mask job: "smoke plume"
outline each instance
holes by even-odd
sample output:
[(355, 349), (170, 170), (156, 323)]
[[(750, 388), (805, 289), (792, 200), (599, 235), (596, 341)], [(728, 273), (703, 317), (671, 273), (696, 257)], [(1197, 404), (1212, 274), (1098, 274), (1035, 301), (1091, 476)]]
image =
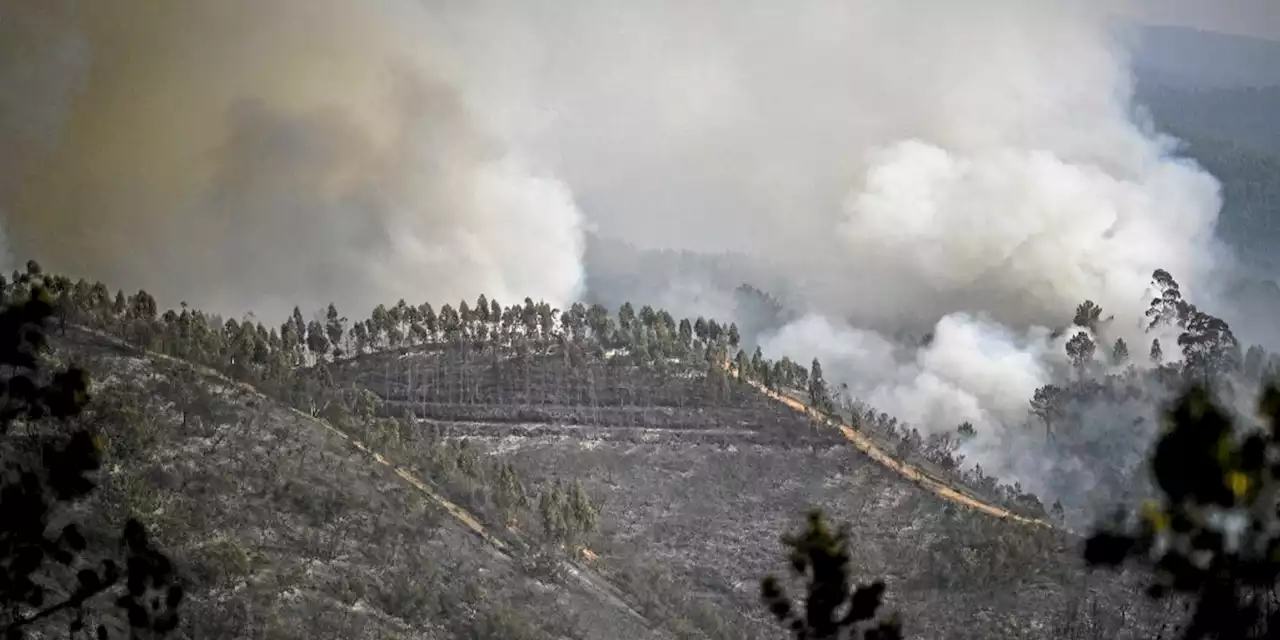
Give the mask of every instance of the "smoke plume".
[[(0, 135), (36, 130), (32, 114), (66, 113), (44, 159), (28, 161), (20, 188), (0, 192), (17, 250), (70, 270), (208, 304), (273, 310), (336, 300), (362, 308), (393, 298), (452, 300), (484, 292), (505, 301), (530, 295), (562, 303), (580, 294), (584, 228), (643, 247), (737, 253), (791, 288), (785, 296), (803, 317), (762, 340), (768, 355), (823, 359), (830, 378), (847, 381), (853, 394), (926, 430), (951, 430), (964, 419), (979, 426), (973, 452), (987, 468), (1031, 480), (1013, 445), (1031, 394), (1063, 364), (1062, 342), (1048, 337), (1087, 298), (1115, 317), (1103, 337), (1149, 345), (1140, 327), (1152, 270), (1169, 269), (1189, 296), (1208, 294), (1225, 255), (1212, 236), (1220, 202), (1216, 179), (1172, 153), (1174, 146), (1137, 116), (1126, 59), (1107, 13), (1114, 3), (1038, 0), (840, 0), (605, 3), (587, 1), (440, 0), (436, 2), (308, 0), (157, 3), (110, 0), (35, 15), (62, 28), (64, 46), (93, 61), (87, 72), (67, 56), (0, 39), (0, 79), (31, 104), (2, 103)], [(638, 273), (602, 298), (621, 299), (639, 291), (684, 310), (711, 299), (719, 312), (732, 291), (712, 294), (704, 281), (670, 283)], [(892, 338), (905, 330), (934, 334), (927, 348), (904, 347)], [(7, 70), (39, 59), (49, 72), (16, 78)], [(31, 78), (81, 79), (36, 87)]]
[[(1028, 398), (1065, 367), (1064, 338), (1050, 339), (1051, 329), (1069, 324), (1077, 304), (1090, 298), (1108, 315), (1103, 350), (1120, 337), (1143, 353), (1150, 340), (1141, 327), (1155, 269), (1174, 272), (1188, 295), (1204, 301), (1228, 257), (1212, 234), (1220, 205), (1219, 183), (1197, 166), (1174, 156), (1175, 142), (1152, 130), (1134, 105), (1127, 59), (1102, 3), (985, 0), (981, 2), (809, 2), (795, 3), (659, 2), (627, 7), (570, 1), (554, 14), (532, 3), (480, 3), (480, 8), (456, 9), (433, 37), (448, 42), (473, 79), (463, 81), (506, 134), (547, 162), (568, 182), (599, 232), (645, 247), (735, 252), (764, 263), (791, 286), (787, 295), (804, 317), (763, 340), (766, 353), (805, 361), (820, 356), (831, 380), (847, 382), (856, 396), (927, 431), (951, 431), (965, 419), (978, 426), (979, 438), (969, 446), (970, 459), (1029, 488), (1046, 488), (1044, 461), (1023, 460)], [(719, 309), (701, 277), (650, 292), (665, 273), (644, 286), (618, 279), (617, 286), (682, 307), (673, 297)], [(906, 330), (934, 336), (924, 349), (898, 344), (894, 337)]]
[(414, 301), (472, 299), (480, 291), (510, 302), (528, 296), (561, 303), (577, 295), (581, 278), (581, 217), (566, 186), (536, 170), (476, 120), (455, 87), (442, 80), (429, 49), (417, 33), (429, 16), (416, 2), (312, 0), (153, 3), (146, 0), (42, 3), (0, 0), (0, 17), (17, 16), (17, 39), (0, 38), (0, 142), (26, 142), (13, 154), (6, 143), (5, 174), (23, 176), (15, 185), (0, 185), (0, 204), (17, 252), (59, 270), (153, 292), (173, 306), (180, 300), (237, 314), (251, 309), (273, 320), (297, 303), (309, 311), (335, 300), (362, 317), (375, 304), (404, 297)]

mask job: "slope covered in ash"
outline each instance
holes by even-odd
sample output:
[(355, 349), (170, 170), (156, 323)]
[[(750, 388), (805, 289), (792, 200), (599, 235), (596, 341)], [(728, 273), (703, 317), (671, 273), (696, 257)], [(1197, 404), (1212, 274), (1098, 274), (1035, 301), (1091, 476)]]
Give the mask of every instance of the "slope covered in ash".
[[(713, 605), (720, 619), (703, 631), (732, 630), (730, 637), (778, 637), (772, 621), (758, 614), (759, 577), (778, 567), (779, 539), (808, 507), (824, 507), (836, 521), (852, 523), (854, 558), (862, 579), (888, 578), (891, 604), (905, 615), (914, 637), (1040, 637), (1076, 617), (1071, 602), (1089, 597), (1099, 605), (1091, 621), (1119, 637), (1138, 637), (1154, 620), (1130, 613), (1125, 625), (1119, 621), (1131, 591), (1105, 577), (1088, 580), (1079, 560), (1078, 541), (1065, 533), (1001, 520), (943, 500), (858, 452), (836, 429), (821, 425), (714, 368), (666, 361), (639, 363), (626, 355), (557, 344), (542, 351), (431, 346), (417, 351), (396, 350), (360, 357), (331, 368), (337, 386), (362, 386), (384, 399), (383, 412), (447, 439), (477, 444), (488, 456), (510, 462), (521, 476), (538, 483), (578, 482), (599, 506), (600, 529), (581, 541), (600, 557), (596, 566), (646, 614), (659, 615), (665, 603), (653, 599), (664, 593)], [(545, 518), (534, 526), (555, 526)]]
[[(903, 613), (914, 638), (1040, 637), (1082, 620), (1109, 637), (1144, 637), (1155, 613), (1133, 602), (1133, 585), (1106, 576), (1086, 577), (1075, 539), (1060, 531), (1014, 524), (946, 501), (855, 450), (837, 430), (819, 425), (728, 374), (724, 364), (741, 339), (737, 328), (702, 319), (677, 321), (664, 311), (623, 305), (616, 318), (601, 307), (559, 310), (531, 301), (505, 308), (482, 297), (473, 305), (378, 307), (371, 318), (350, 324), (331, 307), (325, 324), (295, 314), (276, 330), (251, 319), (239, 323), (187, 309), (159, 314), (149, 294), (109, 296), (105, 286), (45, 275), (35, 265), (6, 292), (20, 298), (27, 281), (41, 279), (51, 287), (68, 330), (59, 356), (87, 363), (102, 381), (90, 416), (111, 426), (111, 513), (139, 513), (194, 576), (189, 631), (229, 634), (267, 629), (300, 636), (317, 624), (353, 636), (766, 638), (780, 632), (759, 605), (759, 579), (781, 567), (779, 539), (811, 504), (852, 525), (859, 576), (889, 578), (891, 605)], [(894, 455), (933, 465), (929, 473), (983, 500), (1044, 514), (1039, 503), (958, 470), (953, 447), (899, 432)], [(738, 352), (731, 369), (772, 390), (805, 389), (817, 410), (832, 411), (820, 370)], [(892, 445), (892, 428), (877, 436)]]
[(108, 439), (106, 491), (90, 509), (105, 524), (130, 512), (142, 517), (170, 553), (181, 560), (192, 587), (181, 630), (191, 637), (319, 637), (329, 633), (343, 638), (548, 637), (647, 637), (646, 622), (614, 609), (580, 583), (535, 570), (518, 554), (495, 547), (439, 502), (330, 427), (213, 372), (126, 346), (110, 338), (73, 328), (55, 339), (55, 357), (87, 367), (96, 381), (87, 419), (102, 425)]

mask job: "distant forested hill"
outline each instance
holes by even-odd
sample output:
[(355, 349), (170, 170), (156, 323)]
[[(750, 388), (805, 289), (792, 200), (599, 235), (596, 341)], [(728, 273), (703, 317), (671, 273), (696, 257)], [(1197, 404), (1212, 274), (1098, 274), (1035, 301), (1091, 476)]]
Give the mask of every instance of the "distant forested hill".
[(1199, 162), (1223, 183), (1224, 207), (1218, 226), (1219, 236), (1236, 248), (1249, 266), (1274, 276), (1280, 273), (1280, 253), (1273, 248), (1280, 245), (1280, 42), (1171, 27), (1144, 27), (1137, 30), (1132, 53), (1137, 85), (1136, 99), (1140, 107), (1147, 110), (1158, 128), (1185, 141), (1181, 153)]
[(1130, 42), (1133, 64), (1138, 76), (1150, 82), (1183, 89), (1218, 89), (1280, 85), (1280, 42), (1270, 40), (1217, 33), (1179, 27), (1146, 25), (1127, 30), (1123, 37)]
[(1219, 89), (1182, 89), (1144, 82), (1139, 84), (1138, 99), (1150, 112), (1156, 123), (1164, 129), (1198, 138), (1217, 138), (1242, 146), (1273, 154), (1280, 153), (1280, 86)]
[(1224, 35), (1171, 27), (1139, 28), (1133, 54), (1137, 105), (1148, 112), (1157, 128), (1182, 140), (1180, 154), (1196, 160), (1221, 182), (1224, 202), (1217, 229), (1218, 236), (1230, 245), (1253, 276), (1227, 285), (1228, 318), (1241, 334), (1274, 348), (1280, 345), (1280, 338), (1269, 319), (1280, 313), (1280, 217), (1280, 42)]
[[(1280, 43), (1172, 27), (1144, 27), (1132, 32), (1137, 107), (1148, 112), (1157, 128), (1184, 141), (1179, 153), (1197, 161), (1222, 182), (1224, 205), (1217, 231), (1237, 252), (1252, 272), (1262, 275), (1261, 282), (1240, 283), (1239, 291), (1279, 291), (1273, 283), (1280, 273), (1280, 201)], [(613, 308), (628, 300), (652, 304), (686, 315), (738, 316), (742, 303), (735, 290), (746, 282), (776, 297), (785, 307), (792, 298), (791, 283), (768, 278), (775, 271), (742, 254), (710, 255), (679, 251), (649, 251), (607, 238), (591, 236), (586, 245), (586, 287), (589, 300)], [(773, 324), (773, 318), (754, 327), (762, 331)], [(1274, 298), (1275, 311), (1280, 314), (1280, 294)]]
[(1234, 140), (1206, 136), (1171, 128), (1172, 132), (1186, 141), (1186, 152), (1222, 182), (1224, 205), (1218, 224), (1218, 235), (1235, 248), (1247, 264), (1271, 273), (1280, 272), (1280, 226), (1280, 151), (1262, 150)]
[(1280, 273), (1280, 254), (1275, 248), (1280, 245), (1280, 86), (1258, 89), (1206, 89), (1198, 91), (1140, 84), (1139, 100), (1150, 112), (1159, 129), (1175, 136), (1184, 142), (1180, 153), (1197, 161), (1222, 182), (1224, 204), (1218, 227), (1219, 236), (1239, 251), (1242, 258), (1251, 266), (1273, 274)]

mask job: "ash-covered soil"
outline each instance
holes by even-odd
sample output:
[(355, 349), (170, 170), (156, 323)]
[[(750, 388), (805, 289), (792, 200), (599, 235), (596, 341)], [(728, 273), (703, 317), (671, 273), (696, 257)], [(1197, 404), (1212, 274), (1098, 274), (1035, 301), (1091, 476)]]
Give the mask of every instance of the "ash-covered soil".
[(540, 573), (527, 557), (495, 549), (431, 498), (326, 425), (216, 375), (173, 360), (121, 347), (116, 341), (73, 330), (55, 340), (55, 358), (87, 367), (94, 377), (93, 400), (84, 419), (98, 421), (109, 439), (104, 489), (87, 511), (101, 516), (89, 525), (101, 531), (115, 531), (127, 513), (135, 513), (155, 529), (159, 543), (180, 562), (192, 585), (180, 632), (189, 637), (358, 638), (619, 638), (674, 637), (671, 632), (616, 607), (587, 583), (549, 571)]
[(1147, 637), (1158, 613), (1133, 604), (1137, 587), (1108, 574), (1087, 574), (1082, 565), (1079, 537), (1003, 520), (942, 500), (859, 453), (837, 433), (732, 380), (717, 381), (696, 373), (615, 365), (540, 367), (474, 354), (461, 363), (455, 355), (433, 352), (365, 357), (337, 368), (334, 376), (344, 384), (362, 385), (382, 396), (387, 414), (411, 412), (419, 427), (442, 437), (480, 445), (487, 455), (512, 462), (522, 475), (538, 483), (577, 478), (600, 504), (601, 530), (589, 543), (599, 558), (594, 565), (648, 615), (659, 615), (663, 605), (652, 592), (680, 592), (683, 598), (712, 607), (719, 623), (738, 637), (778, 638), (780, 631), (759, 604), (759, 579), (768, 572), (785, 573), (780, 536), (794, 529), (812, 506), (851, 526), (857, 572), (863, 580), (887, 579), (891, 607), (902, 613), (912, 638), (1021, 638), (1074, 637), (1083, 623), (1102, 637)]
[[(733, 380), (674, 364), (664, 369), (573, 361), (562, 354), (559, 369), (499, 354), (459, 365), (440, 353), (376, 355), (325, 367), (335, 389), (377, 399), (363, 432), (300, 412), (213, 372), (73, 329), (55, 339), (55, 360), (86, 366), (95, 378), (88, 414), (107, 437), (107, 466), (89, 527), (113, 532), (129, 513), (142, 517), (191, 582), (181, 630), (186, 637), (551, 638), (778, 638), (784, 635), (758, 601), (759, 580), (767, 573), (786, 571), (780, 540), (815, 505), (851, 528), (857, 575), (889, 581), (889, 607), (902, 613), (909, 638), (1150, 638), (1157, 612), (1136, 604), (1134, 583), (1083, 572), (1077, 538), (1001, 520), (947, 502), (862, 455), (837, 433)], [(594, 530), (566, 543), (540, 531), (537, 498), (559, 483), (581, 486), (598, 514)], [(534, 502), (514, 510), (501, 508), (498, 487), (511, 480)]]

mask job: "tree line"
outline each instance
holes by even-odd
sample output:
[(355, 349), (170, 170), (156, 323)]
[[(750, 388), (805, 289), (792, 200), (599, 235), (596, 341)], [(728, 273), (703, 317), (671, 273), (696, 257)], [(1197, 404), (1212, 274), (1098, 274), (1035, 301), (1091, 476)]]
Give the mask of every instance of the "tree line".
[[(326, 410), (353, 413), (355, 398), (350, 390), (337, 388), (327, 365), (386, 350), (424, 348), (545, 353), (567, 345), (577, 353), (664, 372), (699, 365), (714, 398), (727, 398), (726, 362), (746, 378), (775, 391), (800, 390), (811, 408), (894, 439), (899, 457), (918, 457), (936, 464), (941, 472), (1013, 510), (1038, 518), (1047, 512), (1034, 495), (985, 475), (981, 469), (964, 469), (956, 450), (963, 439), (952, 433), (923, 438), (918, 431), (832, 388), (815, 357), (807, 367), (786, 357), (767, 359), (757, 345), (749, 355), (737, 324), (703, 317), (677, 319), (667, 310), (624, 302), (615, 313), (598, 304), (575, 303), (564, 311), (532, 298), (507, 306), (481, 293), (473, 303), (411, 304), (402, 299), (392, 305), (377, 305), (368, 317), (351, 320), (332, 303), (309, 321), (298, 306), (278, 327), (254, 318), (226, 318), (186, 305), (160, 312), (156, 299), (143, 289), (131, 295), (119, 290), (113, 294), (105, 284), (44, 272), (38, 263), (29, 260), (25, 272), (14, 272), (8, 284), (0, 277), (5, 295), (17, 300), (37, 277), (51, 296), (59, 323), (74, 323), (111, 334), (137, 346), (216, 369), (318, 417)], [(741, 297), (772, 308), (777, 304), (766, 294), (745, 285)]]
[[(1187, 300), (1175, 278), (1166, 270), (1155, 270), (1150, 284), (1155, 293), (1144, 312), (1147, 342), (1133, 346), (1113, 333), (1113, 320), (1094, 301), (1086, 300), (1077, 307), (1069, 326), (1056, 332), (1055, 337), (1064, 339), (1067, 367), (1057, 372), (1053, 381), (1036, 389), (1028, 404), (1028, 428), (1041, 431), (1042, 453), (1051, 461), (1063, 461), (1061, 474), (1049, 477), (1061, 493), (1071, 498), (1077, 511), (1087, 504), (1119, 497), (1141, 498), (1156, 490), (1147, 477), (1146, 454), (1152, 440), (1159, 435), (1159, 408), (1175, 400), (1179, 393), (1194, 385), (1204, 386), (1229, 402), (1252, 395), (1266, 381), (1280, 375), (1280, 355), (1268, 353), (1258, 344), (1245, 349), (1226, 321)], [(1092, 492), (1081, 492), (1076, 488), (1084, 484), (1094, 486)]]

